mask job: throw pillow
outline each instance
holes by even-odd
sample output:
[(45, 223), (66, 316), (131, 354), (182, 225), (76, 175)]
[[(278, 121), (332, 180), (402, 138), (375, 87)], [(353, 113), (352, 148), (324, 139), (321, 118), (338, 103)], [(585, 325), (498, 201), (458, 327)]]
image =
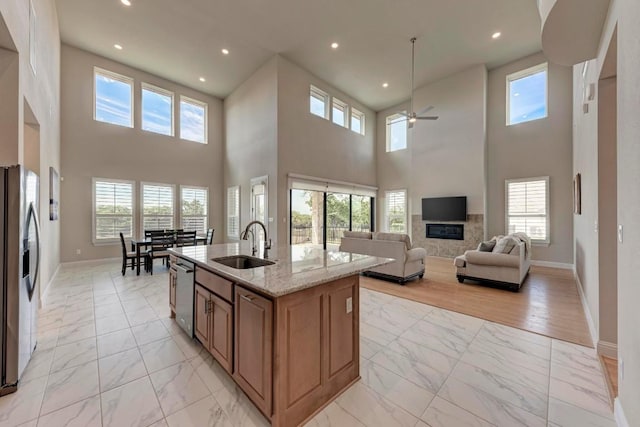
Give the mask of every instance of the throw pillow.
[(489, 241), (484, 241), (480, 243), (477, 249), (478, 251), (487, 252), (492, 252), (496, 244), (496, 240), (491, 240)]
[(493, 249), (492, 253), (498, 253), (509, 254), (516, 244), (516, 242), (512, 237), (506, 236), (499, 239)]

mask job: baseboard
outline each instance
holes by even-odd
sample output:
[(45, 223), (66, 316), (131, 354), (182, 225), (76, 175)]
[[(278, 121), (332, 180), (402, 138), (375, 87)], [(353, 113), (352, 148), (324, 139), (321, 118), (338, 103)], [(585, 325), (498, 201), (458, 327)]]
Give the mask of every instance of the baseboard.
[(40, 305), (42, 306), (46, 304), (46, 299), (48, 295), (48, 292), (50, 288), (52, 283), (56, 277), (60, 269), (61, 264), (59, 262), (54, 272), (43, 291), (40, 300)]
[(617, 426), (620, 427), (630, 427), (630, 425), (627, 420), (622, 407), (619, 397), (617, 397), (614, 402), (614, 414)]
[(574, 265), (569, 263), (563, 263), (546, 261), (536, 260), (531, 260), (531, 265), (534, 266), (546, 267), (562, 269), (570, 270), (574, 270)]
[(597, 345), (597, 353), (602, 356), (605, 356), (610, 358), (617, 359), (617, 355), (618, 351), (617, 348), (617, 344), (603, 341), (599, 341)]
[(583, 287), (579, 277), (575, 269), (573, 271), (577, 286), (578, 291), (582, 305), (584, 310), (588, 325), (590, 333), (594, 347), (596, 347), (596, 343), (598, 343), (598, 336), (594, 321), (589, 308), (588, 303), (585, 296), (583, 291)]

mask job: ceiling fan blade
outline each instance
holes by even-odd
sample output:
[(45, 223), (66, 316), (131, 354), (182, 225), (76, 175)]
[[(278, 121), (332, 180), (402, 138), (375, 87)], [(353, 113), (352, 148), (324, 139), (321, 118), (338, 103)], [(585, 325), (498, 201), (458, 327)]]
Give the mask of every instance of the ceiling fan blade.
[(419, 120), (436, 120), (440, 117), (436, 116), (419, 116), (415, 118)]
[(434, 106), (428, 106), (418, 112), (417, 113), (418, 116), (423, 115), (434, 108)]

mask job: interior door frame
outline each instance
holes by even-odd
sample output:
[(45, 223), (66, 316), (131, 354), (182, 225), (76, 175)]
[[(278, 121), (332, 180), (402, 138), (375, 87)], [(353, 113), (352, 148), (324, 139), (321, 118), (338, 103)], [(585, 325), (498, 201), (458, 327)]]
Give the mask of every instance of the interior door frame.
[[(251, 178), (250, 183), (250, 221), (255, 220), (259, 220), (264, 224), (267, 231), (267, 235), (269, 235), (269, 201), (269, 193), (268, 175), (263, 176)], [(255, 213), (254, 185), (264, 185), (264, 218), (256, 218)]]

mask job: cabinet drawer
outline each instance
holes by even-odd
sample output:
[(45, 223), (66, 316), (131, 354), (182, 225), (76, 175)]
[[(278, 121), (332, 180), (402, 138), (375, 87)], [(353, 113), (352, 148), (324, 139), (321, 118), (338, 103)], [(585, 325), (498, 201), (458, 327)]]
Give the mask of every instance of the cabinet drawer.
[(224, 299), (231, 302), (232, 300), (233, 289), (232, 282), (214, 274), (200, 268), (196, 268), (195, 277), (195, 281)]

